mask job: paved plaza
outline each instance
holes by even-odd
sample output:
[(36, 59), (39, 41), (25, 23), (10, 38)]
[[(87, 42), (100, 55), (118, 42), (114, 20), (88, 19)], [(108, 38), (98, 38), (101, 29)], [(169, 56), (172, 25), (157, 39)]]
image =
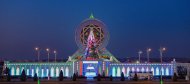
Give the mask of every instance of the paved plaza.
[[(41, 80), (39, 84), (159, 84), (161, 83), (157, 80), (151, 81), (141, 81), (143, 80), (137, 81), (127, 81), (129, 80), (125, 81), (113, 80), (114, 81), (104, 80), (100, 81), (94, 80), (78, 79), (77, 81), (73, 81), (68, 79), (66, 80), (61, 81), (55, 80), (48, 80), (50, 81), (46, 80)], [(32, 80), (28, 80), (25, 82), (21, 82), (18, 80), (13, 80), (10, 82), (0, 82), (0, 84), (38, 84), (38, 82), (33, 82)], [(171, 80), (167, 80), (162, 83), (164, 84), (190, 84), (190, 81), (180, 80), (177, 82), (172, 82)]]

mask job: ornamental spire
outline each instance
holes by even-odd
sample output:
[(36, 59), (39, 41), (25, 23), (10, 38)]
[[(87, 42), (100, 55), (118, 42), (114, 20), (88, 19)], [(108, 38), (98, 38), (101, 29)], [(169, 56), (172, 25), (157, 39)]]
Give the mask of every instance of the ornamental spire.
[(93, 13), (92, 12), (89, 18), (91, 19), (94, 19)]

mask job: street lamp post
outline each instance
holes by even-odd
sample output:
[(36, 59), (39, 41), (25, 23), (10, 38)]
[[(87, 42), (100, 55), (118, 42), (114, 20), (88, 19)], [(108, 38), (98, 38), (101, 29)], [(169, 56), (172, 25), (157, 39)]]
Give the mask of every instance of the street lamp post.
[(56, 59), (57, 51), (54, 50), (55, 57), (55, 61), (56, 63)]
[(50, 51), (48, 47), (46, 50), (47, 51), (48, 59), (48, 64), (49, 62), (49, 51)]
[[(39, 67), (40, 65), (40, 58), (39, 60), (40, 56), (40, 51), (39, 47), (36, 47), (35, 50), (37, 51), (38, 61)], [(40, 78), (39, 80), (40, 75), (39, 77), (40, 71), (39, 73), (40, 69), (39, 69), (37, 73), (38, 73), (38, 83), (40, 83)]]
[(40, 62), (40, 58), (39, 60), (40, 56), (40, 50), (37, 46), (35, 49), (37, 52), (38, 62)]
[[(160, 57), (161, 65), (163, 61), (162, 60), (163, 56), (163, 52), (167, 49), (164, 47), (160, 47), (159, 52), (160, 50)], [(162, 68), (161, 70), (161, 84), (162, 82)]]
[(45, 50), (47, 51), (48, 59), (48, 80), (50, 80), (50, 68), (49, 65), (50, 67), (49, 60), (49, 55), (50, 49), (48, 48)]
[(149, 55), (151, 51), (151, 48), (148, 48), (147, 51), (147, 63), (149, 63)]
[(143, 52), (141, 50), (138, 52), (139, 56), (139, 63), (141, 63), (140, 59), (141, 55)]

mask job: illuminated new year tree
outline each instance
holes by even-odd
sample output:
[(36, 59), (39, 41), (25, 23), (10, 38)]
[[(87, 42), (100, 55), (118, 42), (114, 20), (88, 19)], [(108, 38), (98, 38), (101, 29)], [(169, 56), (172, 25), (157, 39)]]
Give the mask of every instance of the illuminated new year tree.
[(87, 45), (85, 51), (85, 55), (83, 56), (87, 59), (95, 59), (99, 58), (98, 53), (97, 45), (96, 44), (96, 39), (94, 35), (93, 28), (91, 28), (90, 31), (87, 41)]

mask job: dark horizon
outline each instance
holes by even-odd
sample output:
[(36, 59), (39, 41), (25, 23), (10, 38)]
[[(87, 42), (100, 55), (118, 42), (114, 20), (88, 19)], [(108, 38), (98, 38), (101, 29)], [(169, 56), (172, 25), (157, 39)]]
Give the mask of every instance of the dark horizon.
[[(95, 18), (100, 20), (105, 23), (110, 34), (110, 39), (107, 48), (116, 58), (131, 57), (138, 57), (138, 51), (143, 49), (143, 56), (146, 57), (146, 48), (152, 48), (152, 52), (150, 53), (150, 57), (159, 58), (159, 53), (158, 49), (163, 46), (167, 48), (166, 52), (164, 53), (164, 57), (179, 58), (190, 58), (190, 9), (190, 0), (122, 0), (118, 1), (110, 0), (111, 1), (103, 0), (97, 0), (95, 1), (91, 0), (87, 1), (83, 0), (78, 1), (70, 0), (66, 1), (58, 0), (55, 1), (51, 0), (1, 0), (0, 3), (0, 59), (17, 60), (30, 60), (37, 59), (36, 53), (34, 49), (37, 46), (43, 49), (41, 56), (44, 60), (47, 56), (45, 51), (46, 47), (51, 49), (49, 50), (56, 49), (58, 53), (58, 59), (67, 58), (77, 51), (78, 47), (75, 42), (75, 31), (77, 27), (81, 22), (89, 17), (92, 12)], [(51, 54), (51, 58), (53, 58), (53, 54)]]

